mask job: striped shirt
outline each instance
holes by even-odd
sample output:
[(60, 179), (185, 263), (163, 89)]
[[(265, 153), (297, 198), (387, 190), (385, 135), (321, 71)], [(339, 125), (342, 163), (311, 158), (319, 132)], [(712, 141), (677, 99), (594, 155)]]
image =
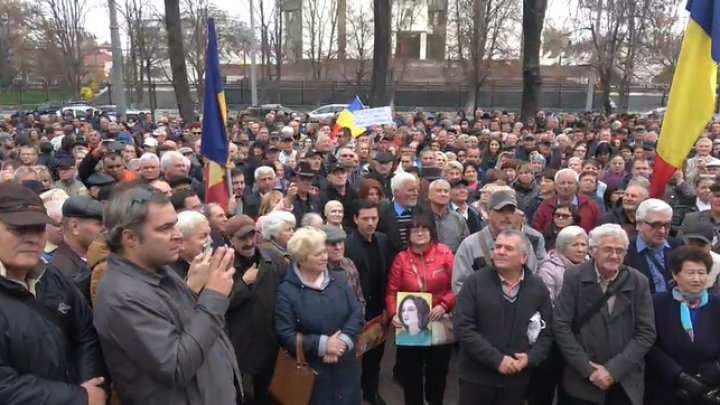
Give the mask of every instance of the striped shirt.
[(404, 208), (397, 203), (398, 202), (393, 202), (393, 206), (395, 211), (397, 220), (396, 221), (400, 235), (403, 249), (407, 249), (409, 242), (408, 227), (412, 222), (412, 208)]

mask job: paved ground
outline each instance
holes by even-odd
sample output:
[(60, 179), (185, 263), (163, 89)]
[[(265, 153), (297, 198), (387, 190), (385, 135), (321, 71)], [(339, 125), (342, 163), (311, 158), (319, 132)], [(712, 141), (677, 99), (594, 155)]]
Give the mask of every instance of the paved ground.
[[(403, 405), (403, 395), (401, 387), (392, 379), (392, 371), (395, 361), (395, 349), (394, 340), (391, 336), (386, 343), (386, 348), (381, 366), (380, 385), (380, 395), (384, 398), (388, 405)], [(451, 359), (450, 367), (447, 379), (447, 387), (445, 393), (445, 405), (456, 405), (458, 398), (457, 361), (457, 353), (454, 353)]]

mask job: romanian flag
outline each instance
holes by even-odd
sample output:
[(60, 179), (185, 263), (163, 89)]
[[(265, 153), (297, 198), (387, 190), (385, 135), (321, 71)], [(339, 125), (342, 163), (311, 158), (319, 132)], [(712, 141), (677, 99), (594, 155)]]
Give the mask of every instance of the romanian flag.
[(658, 143), (650, 193), (652, 197), (662, 198), (666, 185), (676, 170), (681, 167), (693, 146), (710, 120), (714, 112), (717, 77), (717, 66), (720, 61), (720, 7), (715, 7), (716, 0), (689, 0), (687, 4), (690, 16), (673, 80), (668, 103)]
[(340, 129), (346, 127), (350, 129), (353, 138), (356, 138), (366, 131), (366, 129), (362, 127), (355, 127), (355, 118), (353, 114), (355, 111), (362, 110), (364, 107), (360, 99), (356, 96), (355, 100), (345, 109), (339, 114), (332, 132), (332, 140), (335, 140)]
[(230, 197), (226, 174), (226, 166), (229, 155), (229, 144), (226, 129), (227, 112), (222, 79), (220, 72), (218, 49), (214, 19), (208, 19), (207, 25), (208, 42), (206, 56), (205, 85), (203, 121), (203, 127), (201, 145), (201, 154), (205, 160), (204, 174), (206, 190), (206, 203), (217, 203), (226, 208)]

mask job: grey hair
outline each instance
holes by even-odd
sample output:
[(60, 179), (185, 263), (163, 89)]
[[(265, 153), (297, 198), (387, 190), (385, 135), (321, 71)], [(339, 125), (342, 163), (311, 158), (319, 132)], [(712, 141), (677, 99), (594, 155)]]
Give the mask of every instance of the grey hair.
[(257, 168), (256, 168), (254, 172), (254, 177), (255, 181), (259, 181), (259, 178), (264, 175), (271, 174), (274, 178), (275, 176), (275, 171), (272, 167), (268, 166), (261, 166)]
[(664, 201), (659, 199), (652, 198), (644, 201), (640, 203), (636, 211), (636, 220), (641, 221), (645, 220), (650, 214), (658, 214), (663, 215), (672, 216), (673, 210), (671, 206)]
[(294, 228), (296, 225), (296, 221), (295, 217), (292, 213), (285, 211), (275, 211), (267, 215), (262, 221), (261, 232), (262, 236), (265, 240), (269, 240), (277, 238), (283, 230), (284, 226), (290, 225)]
[(131, 171), (132, 171), (136, 170), (140, 168), (142, 163), (140, 159), (136, 158), (135, 159), (131, 159), (127, 164), (127, 169)]
[(39, 177), (38, 172), (31, 167), (23, 166), (19, 166), (14, 172), (14, 178), (16, 181), (20, 180), (20, 177), (27, 175), (34, 175), (34, 179), (39, 179)]
[(636, 186), (644, 189), (647, 191), (650, 187), (650, 182), (649, 180), (642, 177), (636, 177), (638, 176), (631, 178), (627, 185), (626, 189), (631, 186)]
[(159, 165), (160, 164), (160, 160), (158, 156), (156, 154), (147, 152), (142, 155), (139, 159), (140, 159), (141, 165), (147, 162), (153, 162), (158, 164)]
[(63, 216), (62, 213), (62, 207), (64, 204), (65, 200), (56, 199), (52, 199), (44, 202), (44, 207), (46, 208), (48, 216), (58, 222), (62, 221)]
[(321, 216), (319, 214), (312, 212), (303, 215), (300, 225), (302, 227), (309, 227), (314, 226), (313, 224), (318, 222), (321, 226), (323, 224), (323, 220)]
[(202, 214), (196, 211), (189, 210), (178, 213), (178, 220), (176, 226), (181, 233), (182, 233), (184, 238), (187, 238), (191, 236), (197, 231), (199, 226), (204, 225), (209, 226), (209, 223), (206, 217)]
[(521, 240), (521, 244), (520, 248), (524, 254), (529, 256), (531, 252), (529, 251), (528, 247), (530, 244), (528, 239), (524, 232), (514, 229), (509, 229), (499, 233), (497, 237), (499, 238), (500, 236), (505, 237), (516, 237)]
[(556, 249), (559, 253), (564, 254), (566, 248), (572, 243), (580, 236), (584, 236), (587, 240), (588, 235), (584, 229), (578, 226), (572, 225), (564, 228), (559, 232), (556, 238), (556, 244), (555, 242)]
[(629, 239), (625, 230), (619, 224), (603, 224), (590, 231), (589, 238), (589, 246), (592, 248), (597, 248), (603, 239), (608, 238), (612, 238), (621, 241), (626, 249), (629, 245)]
[(450, 185), (448, 181), (443, 179), (439, 179), (432, 181), (429, 185), (428, 189), (433, 189), (439, 185), (444, 185), (448, 187), (450, 187)]
[(172, 165), (175, 160), (182, 160), (189, 168), (190, 164), (190, 160), (186, 157), (177, 151), (166, 151), (162, 156), (160, 160), (160, 164), (163, 171), (167, 169)]
[(579, 182), (579, 174), (573, 170), (568, 168), (563, 168), (565, 169), (560, 169), (555, 175), (554, 179), (555, 183), (557, 183), (561, 175), (567, 174), (571, 174), (575, 180), (576, 183)]
[(325, 205), (324, 209), (324, 213), (326, 217), (329, 213), (330, 210), (334, 207), (338, 207), (338, 206), (344, 210), (345, 209), (343, 205), (340, 201), (334, 200), (329, 200)]
[(106, 231), (106, 238), (108, 246), (111, 252), (118, 253), (122, 250), (122, 233), (126, 230), (131, 230), (139, 235), (139, 238), (142, 243), (143, 238), (139, 231), (142, 226), (148, 219), (150, 204), (163, 205), (172, 204), (166, 195), (152, 191), (145, 187), (134, 187), (120, 193), (116, 193), (107, 203), (104, 208), (104, 224)]
[(418, 183), (418, 178), (414, 174), (405, 172), (398, 172), (391, 178), (391, 189), (394, 195), (396, 191), (397, 191), (404, 187), (405, 183), (412, 181)]

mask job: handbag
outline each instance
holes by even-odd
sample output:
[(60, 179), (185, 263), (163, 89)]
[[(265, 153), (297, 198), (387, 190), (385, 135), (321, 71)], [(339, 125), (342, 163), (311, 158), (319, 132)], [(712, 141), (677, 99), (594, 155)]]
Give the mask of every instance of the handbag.
[(269, 390), (270, 394), (276, 401), (282, 405), (307, 405), (310, 401), (317, 372), (308, 365), (302, 345), (302, 333), (296, 333), (296, 357), (294, 357), (286, 350), (280, 347)]

